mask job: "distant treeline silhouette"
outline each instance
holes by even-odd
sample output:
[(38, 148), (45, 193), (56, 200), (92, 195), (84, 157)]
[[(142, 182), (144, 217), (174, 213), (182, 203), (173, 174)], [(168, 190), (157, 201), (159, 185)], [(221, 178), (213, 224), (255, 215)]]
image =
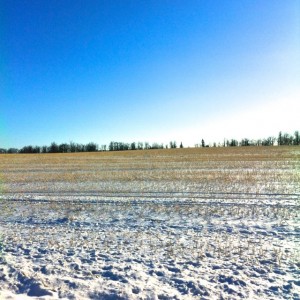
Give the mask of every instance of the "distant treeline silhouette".
[[(0, 147), (0, 153), (63, 153), (86, 152), (111, 151), (137, 150), (154, 149), (177, 148), (177, 143), (173, 141), (166, 145), (157, 143), (150, 144), (147, 142), (134, 142), (130, 143), (118, 142), (111, 141), (108, 146), (106, 145), (99, 145), (93, 142), (85, 144), (76, 143), (72, 142), (59, 144), (52, 142), (50, 146), (36, 146), (28, 145), (20, 149), (14, 148), (5, 149)], [(222, 143), (213, 143), (211, 146), (205, 143), (203, 138), (199, 144), (195, 144), (195, 147), (220, 147), (253, 146), (272, 146), (276, 145), (280, 146), (287, 145), (300, 145), (300, 138), (299, 131), (295, 131), (293, 135), (287, 133), (283, 133), (280, 131), (277, 138), (275, 137), (270, 137), (263, 139), (252, 140), (245, 138), (240, 141), (233, 139), (229, 140), (225, 139)], [(180, 143), (179, 147), (183, 149), (183, 144)]]

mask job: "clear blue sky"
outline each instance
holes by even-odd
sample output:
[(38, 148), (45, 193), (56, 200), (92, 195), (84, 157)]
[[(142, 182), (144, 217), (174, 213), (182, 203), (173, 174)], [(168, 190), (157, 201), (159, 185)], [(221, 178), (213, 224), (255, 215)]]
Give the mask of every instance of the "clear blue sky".
[(0, 0), (0, 147), (19, 147), (30, 144), (39, 145), (72, 141), (84, 143), (91, 141), (106, 145), (110, 141), (142, 141), (167, 143), (171, 140), (182, 141), (186, 145), (193, 145), (203, 138), (208, 142), (221, 141), (225, 138), (258, 138), (276, 134), (281, 130), (291, 132), (300, 129), (300, 1), (265, 0), (175, 1), (154, 1), (30, 0), (26, 1)]

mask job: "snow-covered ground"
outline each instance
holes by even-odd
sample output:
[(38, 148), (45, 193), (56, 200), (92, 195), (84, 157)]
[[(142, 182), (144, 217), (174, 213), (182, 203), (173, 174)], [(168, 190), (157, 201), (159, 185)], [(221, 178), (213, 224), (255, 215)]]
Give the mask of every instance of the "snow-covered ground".
[(0, 299), (242, 299), (300, 299), (300, 274), (299, 151), (295, 148), (274, 149), (269, 153), (260, 149), (242, 149), (236, 150), (192, 149), (156, 152), (151, 151), (122, 154), (95, 154), (91, 156), (61, 156), (65, 164), (51, 162), (50, 156), (13, 156), (14, 160), (7, 156), (2, 168), (5, 184), (0, 203), (1, 248), (0, 269)]

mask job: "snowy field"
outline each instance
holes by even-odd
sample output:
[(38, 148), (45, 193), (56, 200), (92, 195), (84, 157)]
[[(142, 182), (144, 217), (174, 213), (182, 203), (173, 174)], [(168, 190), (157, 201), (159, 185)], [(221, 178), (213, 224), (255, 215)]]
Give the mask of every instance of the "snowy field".
[(234, 147), (228, 148), (154, 150), (98, 153), (29, 155), (0, 155), (0, 178), (1, 182), (0, 205), (0, 299), (270, 299), (300, 299), (300, 147)]

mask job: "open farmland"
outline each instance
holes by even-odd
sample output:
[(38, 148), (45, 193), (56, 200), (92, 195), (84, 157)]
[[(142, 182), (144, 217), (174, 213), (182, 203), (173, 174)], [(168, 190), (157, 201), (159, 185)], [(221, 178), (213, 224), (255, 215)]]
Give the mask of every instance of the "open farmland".
[(228, 148), (206, 148), (63, 154), (0, 155), (1, 180), (0, 223), (1, 236), (0, 299), (32, 299), (40, 297), (47, 299), (263, 299), (300, 299), (300, 147), (232, 147)]

